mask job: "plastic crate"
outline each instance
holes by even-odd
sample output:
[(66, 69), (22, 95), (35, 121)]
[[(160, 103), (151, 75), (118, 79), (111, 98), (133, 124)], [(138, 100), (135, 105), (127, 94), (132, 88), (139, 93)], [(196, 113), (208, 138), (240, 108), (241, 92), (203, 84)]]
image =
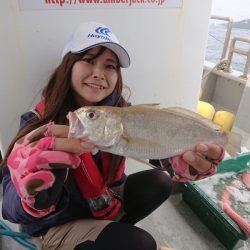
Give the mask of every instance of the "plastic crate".
[[(182, 191), (183, 195), (183, 199), (197, 215), (201, 220), (212, 232), (222, 243), (227, 249), (236, 249), (243, 245), (243, 241), (247, 240), (248, 238), (241, 230), (238, 226), (227, 214), (223, 212), (223, 209), (210, 198), (197, 184), (193, 183), (184, 183)], [(221, 162), (218, 168), (217, 174), (218, 173), (232, 172), (239, 173), (245, 170), (250, 170), (249, 161), (250, 163), (250, 154), (248, 153), (240, 156), (236, 159), (228, 159)]]

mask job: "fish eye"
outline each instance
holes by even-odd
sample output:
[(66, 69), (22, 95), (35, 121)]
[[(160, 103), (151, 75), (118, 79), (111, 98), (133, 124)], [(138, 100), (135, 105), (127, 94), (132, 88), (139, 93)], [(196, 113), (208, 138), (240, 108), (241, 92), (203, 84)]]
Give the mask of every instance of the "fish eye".
[(93, 110), (91, 110), (86, 113), (86, 117), (91, 120), (95, 120), (100, 116), (97, 114), (98, 113)]

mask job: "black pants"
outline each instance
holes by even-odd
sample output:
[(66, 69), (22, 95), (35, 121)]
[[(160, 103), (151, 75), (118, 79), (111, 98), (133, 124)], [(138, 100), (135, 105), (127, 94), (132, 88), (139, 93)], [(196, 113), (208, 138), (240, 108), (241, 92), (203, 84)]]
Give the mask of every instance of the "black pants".
[(157, 247), (154, 239), (150, 234), (134, 225), (136, 223), (146, 217), (164, 202), (170, 195), (172, 188), (172, 181), (165, 173), (159, 170), (148, 170), (129, 175), (126, 181), (124, 189), (124, 199), (123, 203), (126, 214), (121, 220), (120, 222), (112, 222), (100, 233), (95, 242), (89, 241), (84, 242), (78, 245), (74, 250), (149, 250), (156, 250)]

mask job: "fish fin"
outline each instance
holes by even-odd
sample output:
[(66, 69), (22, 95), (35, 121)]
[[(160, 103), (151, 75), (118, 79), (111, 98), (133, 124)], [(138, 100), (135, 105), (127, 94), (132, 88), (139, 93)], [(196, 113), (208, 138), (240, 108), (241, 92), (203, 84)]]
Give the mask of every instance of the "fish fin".
[(226, 143), (225, 148), (228, 153), (231, 157), (235, 159), (237, 156), (237, 155), (241, 153), (241, 144), (242, 136), (240, 134), (233, 132), (226, 132), (228, 140), (227, 145)]
[[(143, 153), (143, 155), (151, 155), (152, 153), (163, 152), (166, 150), (165, 146), (160, 144), (159, 142), (139, 137), (127, 137), (123, 135), (121, 138), (120, 142), (126, 150), (136, 152), (139, 154)], [(130, 155), (126, 155), (129, 157), (135, 157)]]
[(123, 130), (123, 135), (122, 133), (121, 139), (126, 141), (126, 143), (129, 143), (130, 139), (129, 135), (127, 134), (126, 130)]
[(134, 147), (143, 149), (144, 147), (148, 148), (150, 144), (150, 147), (155, 149), (156, 150), (162, 150), (162, 145), (159, 143), (155, 141), (144, 139), (146, 138), (134, 137), (130, 137), (123, 134), (122, 137), (123, 140), (126, 141), (127, 144)]
[(157, 169), (159, 169), (159, 167), (155, 166), (147, 161), (148, 160), (142, 159), (141, 159), (133, 157), (127, 157), (130, 158), (143, 164), (145, 164), (152, 168)]
[(163, 110), (167, 110), (168, 111), (177, 113), (185, 117), (192, 118), (196, 120), (198, 119), (199, 120), (206, 126), (215, 130), (221, 130), (222, 127), (219, 125), (208, 119), (204, 117), (199, 114), (192, 111), (184, 108), (182, 107), (171, 107), (167, 108), (163, 108)]

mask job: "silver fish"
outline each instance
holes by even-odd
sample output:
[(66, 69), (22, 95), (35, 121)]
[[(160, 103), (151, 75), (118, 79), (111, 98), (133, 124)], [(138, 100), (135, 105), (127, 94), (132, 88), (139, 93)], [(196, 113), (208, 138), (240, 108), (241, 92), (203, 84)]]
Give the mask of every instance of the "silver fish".
[(241, 139), (239, 135), (231, 132), (227, 133), (221, 131), (221, 127), (198, 114), (186, 109), (178, 107), (165, 108), (161, 108), (157, 105), (137, 105), (128, 107), (89, 106), (83, 107), (73, 112), (69, 112), (68, 117), (70, 126), (69, 133), (69, 137), (84, 140), (93, 143), (98, 149), (118, 155), (142, 159), (161, 159), (181, 154), (199, 142), (208, 142), (225, 145), (226, 149), (231, 156), (235, 157), (240, 150), (240, 143)]

